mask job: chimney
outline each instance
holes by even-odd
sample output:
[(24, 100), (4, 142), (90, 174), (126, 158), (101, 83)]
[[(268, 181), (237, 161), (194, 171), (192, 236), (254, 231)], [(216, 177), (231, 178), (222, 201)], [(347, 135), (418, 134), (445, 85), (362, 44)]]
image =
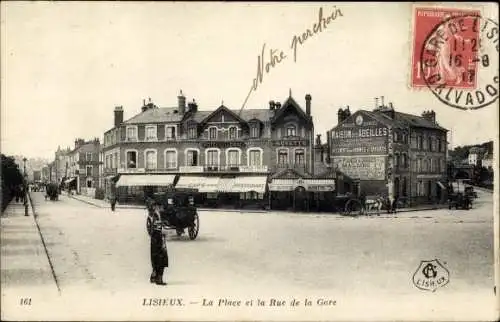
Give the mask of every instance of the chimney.
[(178, 107), (179, 113), (184, 114), (186, 110), (186, 99), (182, 92), (182, 90), (180, 90), (180, 93), (178, 97)]
[(115, 127), (119, 127), (123, 122), (124, 113), (123, 111), (123, 107), (121, 106), (116, 106), (114, 112), (114, 125)]
[(275, 108), (275, 103), (272, 99), (270, 102), (269, 100), (269, 108), (270, 110), (274, 110)]
[(435, 117), (435, 113), (432, 109), (431, 111), (426, 111), (422, 113), (422, 117), (431, 122), (435, 124), (436, 122)]
[(275, 103), (275, 109), (277, 110), (281, 108), (281, 103), (277, 101)]
[(375, 109), (378, 109), (379, 108), (378, 101), (378, 97), (376, 97), (375, 100)]
[(338, 113), (338, 124), (342, 123), (344, 119), (344, 112), (342, 108), (339, 108)]
[(344, 120), (351, 116), (351, 113), (349, 109), (349, 106), (347, 106), (345, 111), (344, 112)]
[(188, 111), (191, 113), (196, 113), (197, 111), (197, 106), (198, 108), (196, 101), (195, 103), (195, 99), (193, 99), (193, 101), (189, 103), (188, 104)]
[(312, 95), (308, 94), (305, 96), (306, 104), (306, 113), (309, 117), (311, 114), (311, 96)]
[(381, 107), (385, 107), (384, 104), (384, 96), (381, 96)]

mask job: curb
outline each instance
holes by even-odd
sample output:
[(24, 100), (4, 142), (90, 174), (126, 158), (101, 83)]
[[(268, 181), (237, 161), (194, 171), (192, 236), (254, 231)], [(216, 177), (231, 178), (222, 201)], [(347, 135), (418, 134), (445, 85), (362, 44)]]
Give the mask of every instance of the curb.
[(37, 218), (38, 216), (35, 210), (35, 207), (30, 193), (29, 192), (27, 193), (28, 197), (28, 202), (32, 212), (33, 218), (33, 220), (35, 224), (41, 240), (51, 271), (51, 274), (54, 280), (55, 285), (59, 294), (61, 294), (61, 289), (55, 273), (54, 267), (50, 257), (49, 254), (43, 235), (41, 232), (39, 224)]

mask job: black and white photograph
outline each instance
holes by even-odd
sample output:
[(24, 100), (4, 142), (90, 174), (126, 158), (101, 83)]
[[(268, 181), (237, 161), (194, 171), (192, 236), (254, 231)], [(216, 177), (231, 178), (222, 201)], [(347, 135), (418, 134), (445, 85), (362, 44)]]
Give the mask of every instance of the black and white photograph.
[(0, 107), (1, 196), (1, 321), (497, 321), (500, 317), (498, 166), (499, 132), (499, 10), (496, 2), (293, 2), (1, 1), (1, 84)]

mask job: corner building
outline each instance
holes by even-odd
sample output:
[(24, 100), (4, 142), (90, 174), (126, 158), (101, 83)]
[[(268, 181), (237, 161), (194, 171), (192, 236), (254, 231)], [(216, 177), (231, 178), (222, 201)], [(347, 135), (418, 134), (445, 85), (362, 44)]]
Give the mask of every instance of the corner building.
[(186, 99), (181, 91), (176, 107), (158, 107), (152, 102), (144, 102), (140, 113), (125, 121), (123, 107), (115, 107), (114, 127), (104, 133), (103, 151), (105, 188), (108, 195), (116, 181), (119, 202), (143, 202), (145, 194), (172, 187), (197, 190), (197, 203), (214, 206), (228, 206), (233, 207), (252, 206), (263, 207), (269, 205), (270, 197), (267, 187), (272, 175), (285, 169), (312, 172), (313, 165), (312, 144), (314, 129), (310, 112), (311, 95), (306, 95), (306, 108), (305, 112), (290, 95), (283, 103), (271, 101), (268, 108), (235, 110), (222, 105), (213, 110), (199, 110), (196, 101), (186, 104)]
[(436, 116), (434, 111), (426, 111), (420, 116), (403, 113), (396, 111), (390, 102), (388, 106), (378, 106), (373, 111), (359, 110), (351, 115), (348, 107), (338, 111), (338, 125), (328, 132), (328, 141), (331, 165), (357, 181), (355, 193), (359, 194), (363, 192), (368, 196), (390, 196), (395, 197), (407, 206), (420, 203), (444, 201), (446, 190), (446, 179), (447, 131), (436, 122)]

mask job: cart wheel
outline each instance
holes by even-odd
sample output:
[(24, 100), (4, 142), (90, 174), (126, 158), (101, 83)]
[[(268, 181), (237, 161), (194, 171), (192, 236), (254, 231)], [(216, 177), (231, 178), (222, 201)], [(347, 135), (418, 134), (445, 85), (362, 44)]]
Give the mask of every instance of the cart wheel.
[(345, 214), (349, 216), (355, 216), (360, 215), (362, 211), (362, 207), (360, 202), (359, 201), (355, 199), (348, 200), (345, 206), (344, 213)]
[(188, 228), (189, 237), (192, 241), (193, 240), (197, 237), (199, 230), (199, 218), (197, 213), (195, 213), (194, 218), (193, 225)]

